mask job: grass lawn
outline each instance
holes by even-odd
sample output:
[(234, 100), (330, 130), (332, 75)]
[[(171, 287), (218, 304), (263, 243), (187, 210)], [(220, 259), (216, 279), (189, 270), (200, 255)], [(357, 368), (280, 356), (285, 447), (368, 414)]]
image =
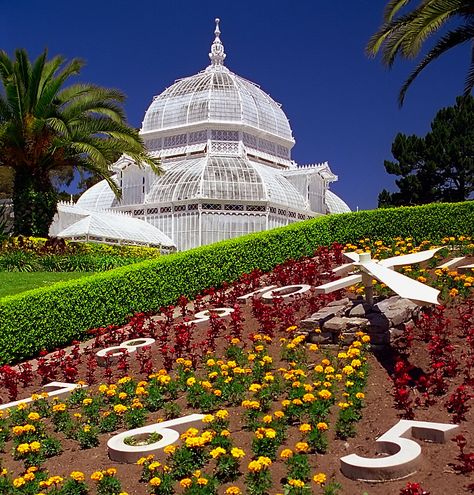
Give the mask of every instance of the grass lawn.
[(4, 272), (0, 272), (0, 298), (18, 293), (35, 288), (55, 284), (53, 283), (79, 278), (91, 274), (87, 272)]

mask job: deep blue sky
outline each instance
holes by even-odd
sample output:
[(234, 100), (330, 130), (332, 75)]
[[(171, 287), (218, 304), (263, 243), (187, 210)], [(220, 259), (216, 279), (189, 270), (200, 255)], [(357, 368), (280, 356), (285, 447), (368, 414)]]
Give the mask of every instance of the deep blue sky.
[(367, 41), (380, 24), (385, 0), (320, 1), (316, 0), (236, 0), (232, 1), (150, 0), (123, 1), (97, 0), (70, 1), (66, 0), (0, 0), (0, 47), (11, 54), (16, 47), (25, 47), (35, 57), (47, 46), (51, 55), (61, 54), (69, 58), (79, 57), (88, 61), (80, 79), (123, 90), (128, 96), (126, 107), (129, 122), (138, 128), (153, 96), (159, 94), (176, 79), (196, 73), (208, 65), (208, 54), (213, 35), (215, 17), (221, 17), (221, 37), (227, 54), (226, 65), (234, 72), (258, 84), (281, 104), (290, 121), (296, 142), (292, 157), (300, 164), (327, 161), (340, 180), (331, 187), (353, 208), (368, 209), (376, 207), (378, 193), (384, 187), (394, 190), (394, 177), (385, 173), (383, 159), (391, 159), (391, 144), (397, 132), (426, 134), (437, 109), (454, 104), (456, 95), (461, 94), (469, 57), (469, 46), (460, 47), (430, 66), (410, 90), (404, 107), (400, 111), (396, 101), (398, 89), (413, 67), (411, 62), (400, 62), (389, 72), (377, 60), (369, 60), (363, 52)]

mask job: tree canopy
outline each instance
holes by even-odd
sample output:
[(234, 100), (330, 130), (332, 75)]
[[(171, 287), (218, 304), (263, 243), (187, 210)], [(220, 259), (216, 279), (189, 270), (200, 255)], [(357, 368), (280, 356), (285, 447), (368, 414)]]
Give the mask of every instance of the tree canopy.
[(412, 205), (443, 201), (448, 202), (457, 202), (469, 199), (474, 191), (474, 97), (457, 97), (455, 106), (441, 109), (436, 115), (431, 125), (431, 130), (423, 138), (413, 135), (409, 136), (399, 133), (392, 144), (392, 153), (396, 161), (385, 161), (384, 166), (388, 173), (400, 177), (395, 181), (400, 191), (393, 193), (383, 190), (379, 196), (379, 207), (389, 206)]
[[(465, 96), (471, 93), (474, 83), (474, 58), (472, 50), (472, 44), (474, 40), (474, 0), (421, 0), (416, 7), (411, 6), (414, 0), (391, 0), (386, 4), (382, 25), (369, 41), (367, 48), (368, 56), (375, 56), (381, 51), (382, 55), (382, 63), (390, 68), (397, 58), (413, 59), (418, 56), (426, 40), (441, 31), (443, 33), (435, 42), (434, 46), (427, 52), (403, 85), (399, 94), (399, 102), (402, 106), (408, 88), (425, 67), (451, 49), (464, 43), (471, 43), (471, 53), (464, 91)], [(448, 24), (450, 29), (444, 29)]]
[(48, 61), (46, 50), (32, 63), (24, 49), (18, 49), (11, 60), (4, 51), (0, 51), (0, 167), (9, 167), (13, 172), (13, 201), (16, 233), (27, 235), (47, 235), (49, 226), (56, 211), (57, 194), (53, 182), (54, 178), (67, 178), (73, 168), (89, 172), (106, 180), (117, 195), (121, 192), (110, 176), (109, 166), (123, 154), (127, 154), (139, 164), (147, 164), (159, 173), (159, 164), (146, 150), (137, 130), (127, 125), (122, 105), (125, 98), (123, 92), (90, 84), (75, 84), (66, 86), (71, 77), (79, 73), (84, 64), (80, 59), (74, 59), (68, 63), (62, 56), (56, 56)]

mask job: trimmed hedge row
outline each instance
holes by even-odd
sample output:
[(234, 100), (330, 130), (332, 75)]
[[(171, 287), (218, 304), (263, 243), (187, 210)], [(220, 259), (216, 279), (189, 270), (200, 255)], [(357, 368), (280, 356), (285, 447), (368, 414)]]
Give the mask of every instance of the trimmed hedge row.
[(122, 323), (134, 312), (156, 310), (163, 306), (174, 303), (181, 294), (191, 298), (204, 289), (237, 279), (241, 274), (257, 268), (267, 271), (285, 260), (312, 254), (317, 247), (335, 242), (345, 243), (368, 237), (387, 241), (397, 236), (410, 236), (419, 241), (426, 239), (438, 241), (447, 236), (474, 235), (474, 202), (451, 204), (434, 204), (425, 206), (384, 209), (321, 217), (270, 231), (262, 232), (166, 256), (76, 280), (60, 283), (50, 287), (36, 289), (21, 294), (0, 299), (0, 363), (12, 362), (35, 355), (40, 349), (51, 349), (84, 337), (85, 331), (91, 328)]

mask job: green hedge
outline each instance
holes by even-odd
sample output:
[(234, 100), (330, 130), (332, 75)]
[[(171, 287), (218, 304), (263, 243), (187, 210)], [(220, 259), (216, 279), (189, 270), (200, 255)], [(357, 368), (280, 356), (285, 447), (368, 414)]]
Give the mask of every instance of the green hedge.
[(154, 310), (175, 302), (181, 294), (192, 297), (205, 288), (238, 278), (243, 273), (259, 268), (265, 271), (286, 260), (312, 254), (317, 247), (335, 242), (353, 242), (366, 237), (388, 240), (396, 236), (411, 237), (418, 241), (425, 239), (440, 241), (444, 236), (474, 235), (474, 202), (452, 204), (435, 204), (426, 206), (385, 209), (321, 217), (270, 231), (262, 232), (143, 262), (111, 271), (0, 299), (0, 363), (10, 362), (35, 355), (40, 349), (56, 347), (84, 337), (84, 331), (94, 327), (123, 323), (127, 316), (135, 312)]

